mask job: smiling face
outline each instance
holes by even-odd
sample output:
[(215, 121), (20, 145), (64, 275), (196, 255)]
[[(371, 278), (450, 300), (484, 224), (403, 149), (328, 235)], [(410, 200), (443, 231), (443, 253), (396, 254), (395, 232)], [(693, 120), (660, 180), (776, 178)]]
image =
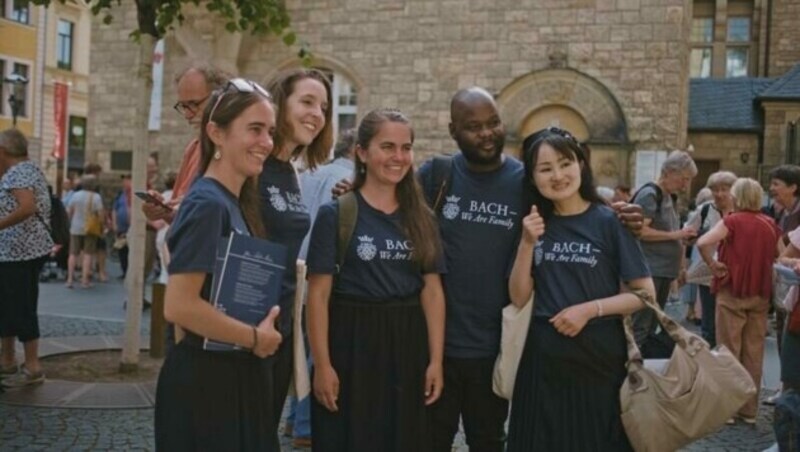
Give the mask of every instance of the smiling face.
[(381, 124), (377, 134), (371, 139), (367, 148), (363, 149), (359, 144), (356, 149), (358, 158), (365, 164), (366, 168), (367, 181), (384, 185), (397, 185), (412, 168), (413, 156), (413, 137), (411, 129), (408, 124), (397, 122), (386, 121)]
[(224, 129), (219, 128), (213, 123), (209, 123), (209, 135), (221, 154), (220, 163), (231, 169), (237, 174), (246, 178), (261, 174), (264, 162), (273, 150), (273, 137), (275, 129), (275, 112), (268, 100), (264, 99), (249, 106)]
[(580, 197), (579, 190), (581, 183), (581, 166), (574, 155), (572, 159), (557, 151), (547, 143), (543, 143), (538, 151), (533, 171), (533, 179), (536, 187), (542, 196), (554, 202), (571, 200), (574, 196)]
[(466, 159), (476, 165), (494, 165), (500, 161), (505, 141), (505, 130), (495, 103), (489, 98), (477, 96), (454, 103), (450, 132)]
[(326, 123), (326, 112), (329, 107), (327, 99), (327, 90), (321, 82), (312, 78), (305, 78), (295, 82), (292, 93), (286, 99), (286, 118), (291, 130), (291, 137), (286, 140), (287, 148), (292, 149), (298, 146), (307, 146), (312, 143), (322, 130)]
[(720, 183), (710, 187), (715, 205), (720, 209), (723, 210), (731, 208), (733, 205), (733, 200), (731, 194), (731, 186), (723, 183)]
[(772, 178), (770, 182), (769, 189), (770, 196), (773, 198), (773, 201), (785, 208), (789, 208), (793, 205), (798, 187), (793, 184), (789, 185), (784, 180), (777, 178)]

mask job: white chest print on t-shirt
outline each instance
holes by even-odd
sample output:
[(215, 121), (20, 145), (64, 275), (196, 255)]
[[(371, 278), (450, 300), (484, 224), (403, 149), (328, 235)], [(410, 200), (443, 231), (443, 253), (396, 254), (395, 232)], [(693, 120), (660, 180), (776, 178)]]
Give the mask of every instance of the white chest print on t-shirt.
[(550, 244), (551, 247), (549, 251), (544, 250), (543, 242), (537, 242), (534, 252), (535, 263), (539, 264), (543, 261), (547, 262), (566, 263), (573, 263), (587, 265), (593, 269), (598, 263), (598, 255), (602, 253), (598, 248), (593, 247), (591, 243), (574, 241), (554, 242)]
[(305, 212), (305, 208), (299, 193), (287, 192), (282, 193), (279, 187), (274, 186), (270, 186), (266, 188), (270, 195), (269, 199), (270, 203), (275, 210), (279, 212), (289, 211), (294, 212)]
[(359, 242), (356, 249), (357, 254), (360, 259), (364, 261), (372, 261), (376, 256), (381, 260), (411, 260), (413, 248), (409, 240), (400, 240), (384, 239), (380, 251), (373, 237), (367, 235), (357, 236)]
[(508, 205), (502, 203), (471, 200), (465, 200), (463, 204), (460, 197), (454, 195), (445, 197), (446, 201), (442, 208), (442, 214), (445, 219), (450, 220), (455, 220), (459, 219), (467, 222), (492, 225), (506, 228), (510, 231), (514, 226), (514, 218), (518, 215), (516, 211), (511, 211)]

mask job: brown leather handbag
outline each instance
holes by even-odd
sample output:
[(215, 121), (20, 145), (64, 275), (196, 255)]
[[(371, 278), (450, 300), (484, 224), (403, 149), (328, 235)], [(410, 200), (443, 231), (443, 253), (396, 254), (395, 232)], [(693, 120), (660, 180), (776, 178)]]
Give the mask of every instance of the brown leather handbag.
[(727, 348), (719, 346), (712, 350), (702, 338), (688, 331), (664, 313), (645, 291), (634, 291), (648, 308), (655, 312), (660, 323), (676, 344), (671, 358), (660, 366), (644, 361), (634, 339), (631, 317), (627, 315), (624, 321), (628, 349), (627, 376), (620, 390), (621, 414), (623, 425), (631, 444), (636, 451), (674, 451), (718, 429), (742, 407), (756, 392), (756, 386), (748, 373)]

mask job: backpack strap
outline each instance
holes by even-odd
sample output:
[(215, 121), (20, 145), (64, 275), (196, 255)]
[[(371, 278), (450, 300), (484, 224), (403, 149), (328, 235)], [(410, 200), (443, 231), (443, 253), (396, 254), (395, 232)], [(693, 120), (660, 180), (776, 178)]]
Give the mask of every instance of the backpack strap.
[(700, 224), (699, 228), (701, 229), (703, 228), (709, 212), (710, 210), (711, 204), (710, 202), (705, 204), (704, 204), (702, 208), (701, 209)]
[(351, 191), (337, 198), (338, 207), (337, 242), (335, 275), (340, 273), (345, 260), (346, 253), (354, 231), (358, 214), (358, 205), (355, 193)]
[(657, 211), (660, 211), (663, 200), (663, 192), (659, 186), (654, 182), (647, 182), (638, 189), (635, 193), (631, 199), (634, 200), (638, 197), (641, 191), (647, 187), (653, 188), (655, 192), (656, 201), (657, 205)]
[(433, 157), (431, 170), (433, 183), (432, 186), (432, 191), (435, 192), (435, 196), (428, 196), (428, 200), (431, 208), (434, 212), (438, 212), (448, 191), (451, 180), (453, 161), (453, 156), (442, 154)]

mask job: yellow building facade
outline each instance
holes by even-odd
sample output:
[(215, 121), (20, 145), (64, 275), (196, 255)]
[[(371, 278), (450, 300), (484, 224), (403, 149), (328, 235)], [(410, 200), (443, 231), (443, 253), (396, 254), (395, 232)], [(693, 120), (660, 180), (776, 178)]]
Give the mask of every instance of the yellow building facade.
[[(15, 7), (13, 1), (0, 2), (0, 59), (0, 78), (3, 83), (0, 87), (1, 98), (0, 107), (0, 129), (4, 129), (12, 126), (12, 110), (8, 100), (12, 93), (22, 100), (16, 126), (34, 142), (38, 137), (38, 103), (36, 85), (41, 82), (38, 76), (40, 60), (40, 37), (39, 22), (40, 8), (31, 6)], [(7, 81), (17, 75), (24, 77), (29, 82), (21, 88), (16, 88)]]
[[(3, 11), (0, 15), (0, 68), (2, 80), (27, 79), (25, 87), (16, 87), (7, 81), (2, 84), (2, 101), (0, 107), (0, 129), (12, 127), (13, 119), (9, 96), (22, 99), (17, 118), (17, 127), (29, 138), (31, 159), (39, 163), (54, 188), (60, 186), (59, 181), (70, 171), (77, 171), (85, 165), (84, 151), (89, 105), (89, 56), (92, 14), (85, 5), (74, 2), (53, 2), (49, 8), (31, 5), (16, 8), (13, 1), (0, 2)], [(61, 102), (62, 114), (56, 116), (56, 85), (67, 94)], [(60, 130), (63, 147), (55, 148)]]

